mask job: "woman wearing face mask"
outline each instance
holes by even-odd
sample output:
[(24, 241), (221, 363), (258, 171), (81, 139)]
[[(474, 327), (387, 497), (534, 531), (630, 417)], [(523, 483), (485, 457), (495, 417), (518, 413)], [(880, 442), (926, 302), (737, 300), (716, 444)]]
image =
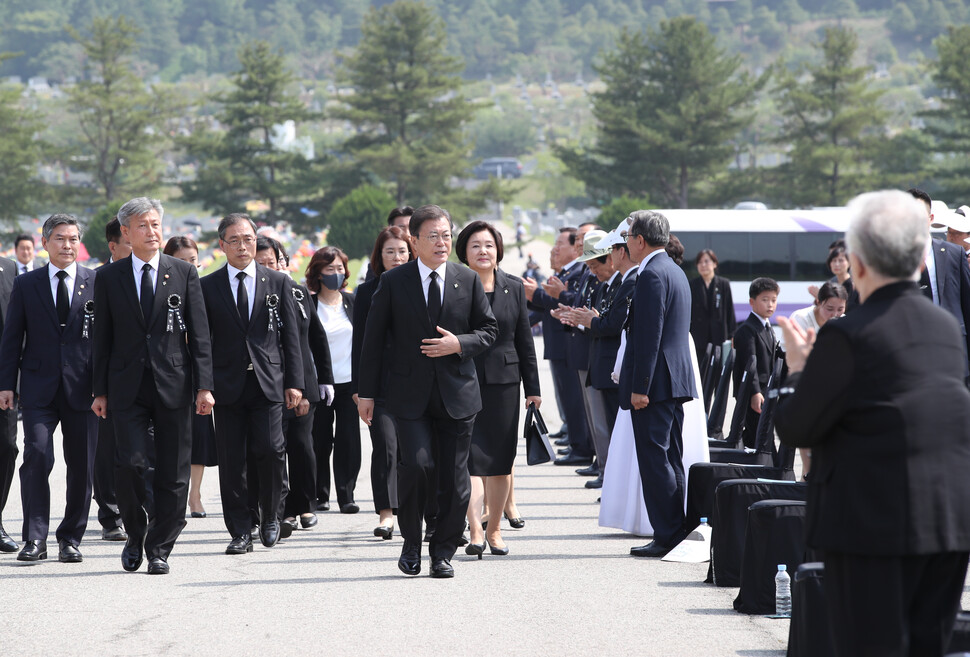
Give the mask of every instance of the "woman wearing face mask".
[[(397, 507), (397, 438), (394, 420), (386, 411), (383, 398), (379, 396), (375, 401), (373, 417), (369, 430), (373, 448), (370, 473), (376, 511), (379, 515), (379, 524), (374, 530), (374, 535), (386, 540), (392, 539), (394, 523), (394, 511)], [(388, 226), (379, 233), (370, 260), (374, 276), (359, 286), (356, 291), (353, 322), (355, 326), (364, 327), (370, 308), (372, 296), (377, 287), (381, 274), (411, 260), (413, 256), (405, 231), (397, 226)], [(354, 332), (352, 355), (352, 388), (355, 401), (357, 397), (357, 372), (363, 340), (363, 329)]]
[(348, 258), (340, 248), (329, 246), (315, 251), (306, 270), (306, 284), (313, 297), (315, 309), (326, 333), (332, 361), (334, 384), (334, 399), (331, 405), (318, 407), (313, 424), (313, 439), (317, 465), (316, 489), (318, 510), (329, 510), (330, 490), (330, 457), (333, 453), (333, 478), (337, 501), (341, 513), (356, 513), (360, 510), (353, 497), (361, 464), (361, 448), (358, 413), (353, 399), (351, 358), (353, 335), (354, 295), (346, 291)]

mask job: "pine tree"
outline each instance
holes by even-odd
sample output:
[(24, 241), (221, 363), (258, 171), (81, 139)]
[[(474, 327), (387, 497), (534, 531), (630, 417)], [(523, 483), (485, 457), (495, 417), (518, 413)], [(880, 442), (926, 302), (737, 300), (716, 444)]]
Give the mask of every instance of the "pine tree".
[[(34, 113), (20, 106), (21, 93), (18, 88), (0, 88), (0, 220), (11, 223), (20, 217), (31, 214), (36, 210), (39, 201), (43, 198), (46, 187), (37, 177), (37, 167), (44, 149), (44, 143), (34, 137), (42, 129), (40, 118)], [(0, 52), (0, 61), (7, 58)]]
[(791, 203), (814, 205), (839, 205), (865, 189), (873, 168), (875, 142), (882, 137), (882, 128), (886, 113), (877, 103), (883, 91), (875, 89), (866, 78), (867, 67), (853, 67), (852, 60), (858, 47), (858, 38), (851, 29), (826, 27), (823, 42), (817, 45), (823, 56), (822, 62), (784, 75), (777, 88), (777, 101), (785, 121), (776, 142), (790, 146), (790, 162), (780, 167), (779, 172), (785, 180)]
[(930, 63), (933, 80), (941, 91), (939, 101), (942, 107), (924, 113), (927, 131), (935, 139), (934, 150), (944, 155), (944, 160), (939, 164), (936, 176), (948, 195), (957, 198), (970, 198), (970, 159), (967, 155), (970, 151), (970, 79), (966, 74), (966, 62), (970, 60), (970, 26), (964, 25), (951, 28), (934, 42), (939, 57)]

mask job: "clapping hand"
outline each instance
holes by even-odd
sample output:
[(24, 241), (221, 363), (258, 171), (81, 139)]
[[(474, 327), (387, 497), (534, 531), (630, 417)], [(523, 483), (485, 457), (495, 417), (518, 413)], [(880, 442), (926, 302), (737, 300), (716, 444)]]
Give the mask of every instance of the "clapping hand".
[(560, 295), (566, 288), (565, 284), (556, 276), (551, 276), (546, 282), (542, 284), (543, 289), (551, 298), (558, 298)]
[(533, 298), (535, 292), (538, 287), (538, 283), (533, 279), (527, 276), (523, 278), (524, 291), (526, 299), (531, 302)]

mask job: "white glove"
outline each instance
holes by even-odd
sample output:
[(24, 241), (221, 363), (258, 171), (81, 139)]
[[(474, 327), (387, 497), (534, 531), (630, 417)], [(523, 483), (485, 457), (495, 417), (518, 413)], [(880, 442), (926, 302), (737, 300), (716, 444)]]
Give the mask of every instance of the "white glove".
[(325, 402), (326, 406), (331, 406), (334, 399), (334, 389), (333, 385), (327, 384), (319, 385), (319, 390), (321, 399)]
[(615, 372), (611, 372), (611, 379), (614, 383), (618, 384), (619, 382), (619, 374)]

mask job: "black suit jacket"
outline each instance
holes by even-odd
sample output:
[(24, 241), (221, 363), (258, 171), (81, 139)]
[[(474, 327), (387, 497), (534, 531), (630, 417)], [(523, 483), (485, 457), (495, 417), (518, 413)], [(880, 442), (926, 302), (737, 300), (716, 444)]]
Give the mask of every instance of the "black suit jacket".
[(304, 376), (304, 395), (310, 403), (316, 403), (321, 401), (319, 385), (333, 384), (332, 362), (326, 333), (316, 311), (316, 307), (311, 298), (316, 299), (305, 286), (295, 285), (291, 287), (299, 328), (300, 342)]
[(521, 379), (526, 396), (540, 396), (540, 390), (537, 363), (522, 280), (496, 269), (495, 282), (491, 310), (498, 324), (498, 335), (495, 341), (487, 350), (475, 357), (475, 364), (482, 381), (487, 384), (517, 384)]
[[(150, 363), (157, 392), (163, 405), (172, 410), (192, 404), (196, 390), (213, 390), (212, 359), (208, 323), (196, 266), (161, 254), (151, 317), (145, 322), (136, 291), (131, 256), (98, 269), (94, 301), (97, 315), (94, 324), (93, 362), (94, 372), (92, 391), (93, 396), (107, 395), (109, 410), (127, 408), (133, 404), (138, 393), (146, 362)], [(183, 333), (176, 320), (171, 333), (167, 329), (168, 311), (167, 302), (178, 303), (187, 330)]]
[(611, 375), (614, 369), (617, 354), (620, 344), (622, 331), (635, 288), (637, 277), (635, 270), (613, 290), (611, 295), (608, 290), (604, 298), (600, 316), (593, 318), (588, 332), (591, 338), (589, 376), (592, 387), (596, 389), (615, 389), (619, 385), (613, 382)]
[[(370, 309), (373, 295), (377, 288), (379, 281), (379, 277), (373, 277), (358, 286), (355, 291), (352, 317), (351, 321), (355, 328), (352, 337), (352, 353), (351, 357), (352, 375), (352, 393), (358, 393), (360, 361), (367, 319)], [(381, 380), (380, 391), (376, 399), (384, 399), (387, 383), (388, 373), (385, 365)], [(385, 364), (389, 362), (390, 352), (390, 347), (388, 343), (385, 348), (385, 353), (382, 359)]]
[(17, 262), (0, 256), (0, 330), (2, 332), (15, 278), (17, 274)]
[(772, 372), (775, 358), (778, 351), (778, 345), (770, 340), (765, 330), (764, 320), (751, 312), (744, 322), (739, 325), (734, 337), (734, 347), (736, 351), (736, 359), (733, 373), (735, 397), (741, 388), (741, 379), (750, 356), (756, 355), (756, 371), (748, 378), (751, 382), (751, 395), (760, 393), (767, 394), (768, 382)]
[[(443, 291), (444, 295), (438, 325), (454, 334), (461, 344), (461, 353), (431, 359), (421, 353), (422, 339), (440, 336), (430, 324), (417, 262), (412, 261), (382, 274), (372, 299), (361, 352), (358, 392), (360, 397), (374, 399), (380, 394), (381, 372), (385, 366), (388, 370), (387, 409), (393, 415), (407, 419), (417, 419), (424, 414), (431, 395), (432, 383), (436, 381), (446, 410), (452, 418), (459, 419), (475, 415), (481, 408), (481, 398), (474, 358), (494, 342), (498, 333), (498, 327), (478, 276), (468, 268), (448, 262)], [(385, 345), (390, 342), (390, 362), (384, 363)]]
[(557, 273), (566, 287), (558, 298), (550, 297), (540, 286), (535, 290), (529, 306), (537, 311), (541, 317), (543, 332), (544, 360), (565, 360), (567, 356), (567, 339), (566, 328), (561, 322), (550, 315), (550, 311), (558, 308), (558, 304), (571, 305), (578, 294), (580, 282), (588, 269), (583, 263), (576, 263), (567, 273)]
[(710, 287), (705, 287), (703, 279), (698, 277), (690, 281), (692, 303), (690, 332), (698, 352), (703, 354), (707, 344), (721, 345), (724, 341), (732, 339), (737, 328), (733, 299), (729, 280), (715, 275)]
[(631, 409), (631, 394), (647, 394), (651, 403), (671, 400), (688, 401), (697, 397), (690, 352), (689, 332), (690, 314), (690, 297), (689, 284), (683, 271), (664, 251), (655, 255), (638, 274), (630, 311), (631, 317), (619, 382), (619, 403), (623, 409)]
[[(257, 264), (255, 272), (255, 289), (252, 312), (247, 326), (240, 318), (230, 284), (227, 265), (202, 278), (202, 290), (206, 310), (210, 319), (209, 327), (211, 334), (214, 384), (213, 393), (216, 405), (231, 404), (238, 400), (244, 390), (247, 366), (251, 362), (263, 393), (270, 402), (283, 402), (285, 389), (293, 388), (303, 390), (305, 383), (299, 333), (298, 311), (291, 291), (295, 284), (289, 276)], [(271, 320), (270, 305), (275, 294), (280, 323)]]
[(939, 305), (950, 312), (957, 320), (962, 332), (965, 349), (964, 366), (964, 377), (970, 376), (970, 362), (965, 354), (970, 353), (970, 343), (967, 330), (970, 325), (970, 270), (963, 250), (959, 246), (933, 238), (931, 248), (933, 252), (937, 283), (937, 292), (939, 296)]
[(923, 297), (914, 283), (901, 282), (878, 289), (851, 314), (823, 325), (803, 372), (791, 375), (785, 384), (796, 391), (779, 402), (774, 420), (781, 440), (792, 446), (812, 448), (812, 470), (809, 480), (806, 537), (813, 547), (852, 554), (894, 556), (970, 550), (970, 413), (970, 396), (963, 382), (963, 338), (955, 319)]
[(96, 276), (94, 271), (78, 265), (67, 325), (62, 331), (59, 324), (54, 299), (51, 292), (49, 266), (45, 265), (15, 279), (0, 350), (0, 390), (16, 390), (18, 370), (20, 371), (20, 404), (26, 408), (42, 408), (51, 404), (58, 389), (62, 388), (70, 406), (77, 411), (90, 410), (91, 404), (93, 322), (90, 317), (88, 337), (83, 336), (85, 317), (84, 306), (89, 300), (93, 303)]

